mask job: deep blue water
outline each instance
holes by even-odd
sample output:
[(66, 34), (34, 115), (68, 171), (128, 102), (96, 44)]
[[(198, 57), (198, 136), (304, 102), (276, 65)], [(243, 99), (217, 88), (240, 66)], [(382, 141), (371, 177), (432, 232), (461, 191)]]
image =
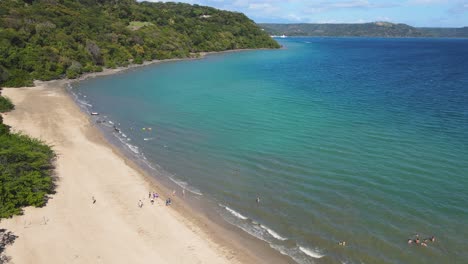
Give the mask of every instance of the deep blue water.
[[(141, 158), (145, 158), (150, 165), (197, 196), (219, 205), (212, 208), (229, 222), (266, 241), (274, 248), (302, 263), (466, 263), (468, 259), (468, 123), (468, 39), (374, 39), (352, 38), (289, 38), (280, 40), (285, 48), (280, 50), (263, 50), (213, 55), (201, 60), (170, 62), (82, 82), (73, 89), (80, 99), (93, 105), (87, 109), (106, 115), (109, 132), (113, 131), (110, 119), (123, 133), (114, 133)], [(426, 247), (408, 245), (406, 240), (417, 233), (423, 238), (434, 234), (437, 240)], [(337, 245), (339, 241), (347, 241), (346, 247)], [(254, 201), (258, 195), (261, 200), (259, 205)]]

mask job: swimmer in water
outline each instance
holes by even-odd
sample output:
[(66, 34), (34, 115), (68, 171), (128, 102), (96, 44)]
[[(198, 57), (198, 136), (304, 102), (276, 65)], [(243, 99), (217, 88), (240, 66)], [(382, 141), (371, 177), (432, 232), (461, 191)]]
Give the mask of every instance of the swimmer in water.
[(257, 205), (258, 204), (260, 203), (260, 199), (259, 196), (257, 196), (256, 201)]

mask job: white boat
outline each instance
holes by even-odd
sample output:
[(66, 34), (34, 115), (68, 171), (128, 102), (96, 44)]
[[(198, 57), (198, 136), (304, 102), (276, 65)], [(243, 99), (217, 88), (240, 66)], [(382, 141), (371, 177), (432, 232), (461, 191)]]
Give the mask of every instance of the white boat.
[(287, 36), (283, 34), (283, 35), (280, 36), (280, 38), (286, 38)]
[(99, 115), (99, 113), (97, 112), (91, 112), (91, 115)]

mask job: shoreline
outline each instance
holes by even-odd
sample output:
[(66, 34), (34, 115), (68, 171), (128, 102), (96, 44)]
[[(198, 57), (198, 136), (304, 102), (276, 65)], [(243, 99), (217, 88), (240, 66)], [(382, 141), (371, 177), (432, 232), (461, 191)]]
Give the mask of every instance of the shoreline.
[[(176, 58), (170, 59), (145, 61), (141, 64), (130, 64), (126, 67), (108, 68), (103, 68), (103, 71), (99, 72), (91, 72), (80, 75), (77, 79), (67, 79), (67, 78), (55, 80), (48, 81), (44, 81), (36, 80), (33, 87), (37, 86), (36, 83), (43, 83), (57, 81), (66, 81), (71, 84), (72, 83), (83, 81), (87, 79), (92, 78), (111, 75), (126, 71), (143, 67), (156, 64), (172, 62), (181, 61), (186, 61), (203, 59), (207, 56), (212, 55), (230, 53), (242, 52), (246, 51), (269, 50), (274, 50), (276, 49), (261, 48), (257, 49), (237, 49), (221, 51), (203, 52), (199, 52), (199, 57)], [(5, 88), (11, 88), (9, 87), (2, 87)]]
[[(111, 207), (104, 209), (109, 216), (128, 218), (133, 213), (139, 213), (137, 206), (138, 198), (144, 201), (145, 205), (142, 209), (152, 209), (146, 196), (149, 190), (157, 190), (161, 198), (154, 207), (159, 212), (150, 212), (147, 219), (138, 218), (137, 223), (118, 223), (113, 226), (123, 231), (129, 238), (125, 241), (132, 245), (131, 250), (127, 247), (112, 256), (97, 256), (106, 263), (111, 261), (125, 264), (127, 256), (137, 251), (143, 240), (151, 244), (146, 254), (142, 253), (138, 259), (142, 262), (158, 260), (169, 263), (192, 263), (196, 260), (206, 263), (293, 263), (289, 258), (270, 248), (267, 244), (228, 224), (217, 223), (202, 212), (197, 212), (185, 202), (178, 203), (179, 197), (174, 197), (176, 201), (171, 207), (162, 206), (162, 200), (170, 196), (170, 191), (131, 159), (124, 154), (119, 147), (108, 141), (104, 134), (80, 108), (66, 89), (66, 85), (90, 78), (114, 74), (134, 68), (160, 63), (185, 59), (168, 60), (147, 62), (141, 65), (132, 65), (115, 69), (106, 69), (102, 72), (84, 74), (80, 78), (71, 80), (66, 79), (43, 82), (36, 81), (34, 87), (22, 88), (4, 88), (4, 95), (10, 98), (17, 106), (15, 110), (4, 115), (5, 123), (12, 126), (14, 132), (21, 132), (42, 140), (51, 145), (58, 156), (56, 163), (56, 172), (59, 179), (57, 183), (57, 194), (52, 195), (47, 205), (43, 208), (25, 208), (24, 215), (2, 220), (2, 226), (20, 236), (15, 243), (6, 249), (6, 253), (16, 263), (31, 262), (63, 263), (70, 260), (70, 248), (65, 248), (56, 261), (47, 259), (44, 241), (69, 240), (80, 245), (83, 249), (74, 260), (80, 262), (94, 261), (86, 251), (96, 251), (88, 247), (89, 239), (83, 239), (75, 230), (59, 233), (55, 229), (71, 229), (66, 227), (71, 220), (73, 229), (78, 226), (79, 232), (89, 232), (100, 236), (104, 242), (96, 248), (109, 251), (109, 244), (115, 243), (112, 235), (99, 233), (91, 220), (84, 226), (74, 220), (81, 211), (71, 210), (69, 203), (78, 203), (78, 207), (89, 213), (91, 195), (96, 196), (99, 204), (100, 196), (109, 196), (105, 191), (110, 188), (114, 199), (126, 204), (125, 208), (114, 202), (104, 202)], [(81, 154), (86, 162), (78, 167), (92, 167), (88, 173), (88, 189), (99, 189), (88, 193), (88, 197), (84, 198), (82, 190), (75, 190), (79, 174), (75, 173), (74, 178), (65, 175), (76, 169), (75, 163), (69, 163), (64, 160), (73, 160)], [(132, 201), (122, 202), (122, 197), (128, 198), (127, 187), (114, 189), (108, 186), (121, 183), (109, 176), (101, 177), (102, 169), (95, 168), (93, 158), (104, 160), (98, 164), (109, 170), (119, 169), (126, 172), (120, 174), (120, 180), (131, 184), (131, 189), (141, 190)], [(164, 225), (168, 221), (178, 226), (177, 232), (161, 234), (161, 230), (144, 228), (148, 226)], [(157, 236), (165, 235), (165, 242), (173, 246), (167, 249), (160, 245)], [(99, 149), (98, 153), (106, 155), (90, 155), (88, 148)], [(94, 216), (96, 222), (106, 222), (106, 217)], [(166, 256), (165, 251), (177, 252), (174, 257)], [(63, 218), (68, 221), (56, 223), (55, 217)], [(53, 120), (63, 120), (60, 126)], [(76, 138), (70, 139), (68, 133), (74, 134)], [(191, 241), (189, 245), (180, 242), (185, 240)], [(144, 237), (134, 238), (135, 233)], [(73, 143), (78, 140), (83, 146)], [(160, 219), (155, 224), (153, 217)], [(188, 59), (199, 59), (209, 54), (204, 54), (199, 58)]]

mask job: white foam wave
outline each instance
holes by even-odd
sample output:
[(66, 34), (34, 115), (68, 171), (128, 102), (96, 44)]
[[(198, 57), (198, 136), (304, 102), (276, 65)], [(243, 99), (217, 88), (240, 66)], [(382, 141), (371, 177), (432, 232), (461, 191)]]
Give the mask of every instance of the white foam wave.
[(320, 258), (324, 257), (324, 255), (317, 251), (311, 250), (313, 249), (306, 248), (299, 246), (299, 249), (304, 253), (309, 256), (313, 258)]
[(83, 106), (92, 107), (92, 104), (88, 103), (88, 102), (77, 98), (76, 101), (77, 101), (79, 105)]
[(155, 139), (153, 138), (145, 138), (142, 140), (147, 141), (149, 141)]
[(71, 86), (68, 87), (68, 88), (74, 99), (77, 104), (83, 109), (89, 113), (90, 113), (89, 107), (90, 108), (92, 108), (92, 104), (91, 104), (85, 100), (81, 99), (80, 99), (79, 95), (74, 92), (73, 91)]
[(271, 248), (272, 248), (276, 250), (282, 254), (283, 255), (290, 256), (287, 252), (287, 251), (283, 249), (286, 247), (282, 246), (273, 244), (269, 244)]
[(140, 154), (138, 147), (128, 143), (123, 138), (116, 136), (119, 140), (122, 143), (131, 151), (135, 154)]
[(285, 238), (280, 235), (271, 229), (263, 225), (260, 225), (260, 227), (264, 229), (272, 236), (277, 239), (283, 241), (288, 239), (286, 238)]
[(136, 154), (140, 154), (138, 147), (127, 143), (124, 144), (130, 149), (130, 150)]
[(227, 206), (223, 206), (226, 210), (236, 217), (243, 220), (246, 220), (249, 219), (240, 213), (232, 209)]
[(101, 125), (106, 127), (113, 128), (113, 126), (109, 124), (104, 121), (100, 123)]
[(182, 188), (194, 194), (199, 195), (203, 195), (200, 190), (197, 189), (191, 186), (186, 182), (179, 180), (172, 178), (174, 177), (169, 177), (169, 179)]
[(157, 171), (157, 170), (151, 163), (147, 161), (146, 157), (143, 157), (143, 162), (150, 168), (155, 171)]
[(311, 263), (310, 258), (309, 256), (304, 254), (298, 247), (289, 248), (285, 246), (281, 245), (273, 244), (269, 243), (270, 247), (276, 250), (282, 254), (291, 257), (296, 263), (301, 264), (309, 264)]

